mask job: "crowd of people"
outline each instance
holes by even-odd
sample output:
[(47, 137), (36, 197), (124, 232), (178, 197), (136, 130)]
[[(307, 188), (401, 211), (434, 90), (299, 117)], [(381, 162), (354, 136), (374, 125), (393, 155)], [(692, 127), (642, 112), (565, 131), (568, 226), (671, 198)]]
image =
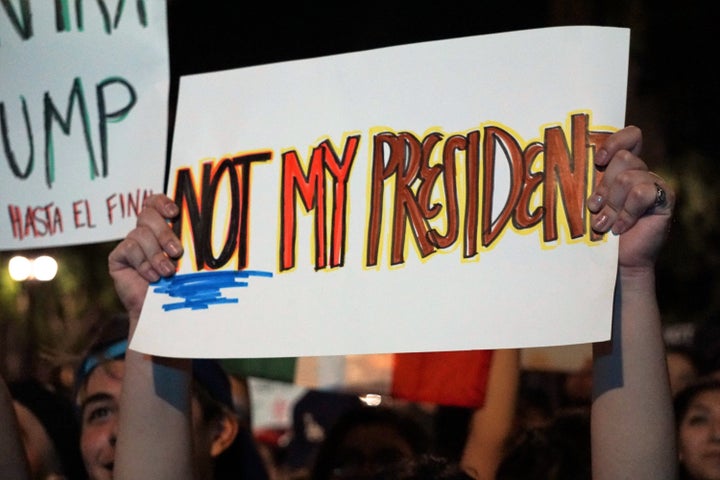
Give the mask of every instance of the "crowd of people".
[[(655, 262), (670, 228), (675, 200), (674, 190), (641, 159), (642, 132), (632, 125), (612, 134), (595, 154), (596, 167), (604, 172), (587, 203), (594, 231), (620, 236), (612, 340), (593, 345), (591, 394), (568, 409), (559, 409), (523, 388), (518, 350), (500, 350), (494, 356), (484, 405), (469, 414), (461, 451), (454, 455), (443, 453), (418, 417), (398, 408), (360, 405), (347, 408), (327, 430), (304, 470), (286, 471), (253, 435), (247, 400), (233, 395), (233, 378), (214, 360), (153, 357), (128, 349), (149, 283), (173, 274), (182, 249), (168, 222), (178, 214), (178, 207), (165, 195), (155, 195), (146, 202), (135, 227), (117, 246), (108, 258), (109, 273), (126, 311), (108, 321), (78, 366), (72, 399), (37, 384), (0, 383), (0, 478), (17, 480), (190, 479), (405, 479), (511, 480), (518, 479), (665, 479), (720, 480), (720, 382), (710, 344), (700, 355), (688, 355), (688, 366), (681, 375), (668, 375), (671, 350), (663, 338), (663, 327), (655, 293)], [(586, 278), (587, 288), (593, 288), (593, 278)]]

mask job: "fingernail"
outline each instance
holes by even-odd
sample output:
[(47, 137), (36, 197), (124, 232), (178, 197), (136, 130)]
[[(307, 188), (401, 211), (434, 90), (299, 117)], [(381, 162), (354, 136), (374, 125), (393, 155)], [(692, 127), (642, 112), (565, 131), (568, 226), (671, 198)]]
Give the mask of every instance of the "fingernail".
[(595, 220), (594, 225), (594, 229), (597, 231), (601, 232), (605, 232), (607, 227), (608, 220), (608, 216), (604, 214), (598, 216)]
[(595, 163), (603, 163), (607, 160), (608, 154), (607, 149), (606, 151), (603, 147), (596, 152), (595, 159)]
[(169, 243), (168, 241), (166, 248), (168, 253), (173, 257), (178, 257), (182, 252), (182, 248), (179, 244), (174, 241), (170, 241)]
[(161, 272), (163, 276), (168, 276), (174, 273), (175, 269), (174, 264), (171, 263), (173, 262), (168, 261), (164, 261), (160, 266)]
[(165, 212), (167, 216), (172, 217), (173, 217), (179, 213), (178, 206), (174, 203), (167, 203), (165, 207)]
[(625, 232), (626, 228), (625, 224), (623, 221), (619, 220), (617, 221), (616, 221), (612, 228), (612, 232), (617, 235), (619, 235)]
[(592, 211), (597, 211), (601, 207), (603, 200), (603, 199), (602, 195), (598, 194), (593, 194), (588, 200), (588, 208)]

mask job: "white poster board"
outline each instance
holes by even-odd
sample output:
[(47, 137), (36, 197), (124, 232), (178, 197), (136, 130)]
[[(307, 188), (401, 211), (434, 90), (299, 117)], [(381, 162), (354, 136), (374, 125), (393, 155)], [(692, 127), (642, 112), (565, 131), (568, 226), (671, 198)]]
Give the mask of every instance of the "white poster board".
[(598, 144), (625, 122), (629, 30), (616, 28), (568, 27), (513, 32), (424, 43), (184, 77), (181, 81), (168, 194), (183, 206), (182, 230), (185, 252), (177, 275), (150, 287), (132, 346), (135, 350), (167, 356), (200, 357), (272, 357), (528, 347), (594, 342), (609, 338), (618, 238), (592, 235), (585, 201), (597, 177), (591, 163)]
[(166, 164), (169, 72), (166, 6), (164, 1), (110, 2), (60, 2), (23, 0), (4, 3), (0, 11), (0, 249), (9, 250), (99, 242), (120, 239), (135, 223), (137, 213), (147, 195), (162, 191)]

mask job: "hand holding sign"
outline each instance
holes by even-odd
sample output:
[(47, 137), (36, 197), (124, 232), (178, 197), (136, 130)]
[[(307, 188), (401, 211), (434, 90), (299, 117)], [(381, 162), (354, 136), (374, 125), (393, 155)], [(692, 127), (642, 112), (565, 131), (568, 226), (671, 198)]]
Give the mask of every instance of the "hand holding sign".
[(175, 260), (182, 256), (182, 246), (167, 222), (176, 216), (179, 212), (178, 208), (172, 200), (161, 194), (157, 194), (147, 199), (138, 217), (137, 225), (111, 253), (108, 260), (109, 271), (114, 281), (117, 292), (131, 319), (136, 321), (139, 317), (149, 283), (174, 274), (176, 267)]
[[(639, 128), (630, 126), (624, 129), (609, 138), (604, 144), (596, 159), (596, 166), (604, 170), (604, 174), (588, 202), (588, 208), (595, 214), (592, 223), (596, 231), (623, 234), (620, 238), (619, 267), (627, 269), (638, 268), (653, 269), (659, 251), (668, 231), (675, 201), (674, 193), (663, 179), (648, 170), (647, 166), (639, 156), (642, 143), (642, 134)], [(620, 160), (610, 161), (619, 156)]]
[[(638, 155), (642, 132), (637, 127), (627, 127), (610, 136), (606, 142), (603, 155), (597, 166), (605, 168), (605, 175), (589, 200), (588, 207), (594, 214), (591, 221), (598, 232), (616, 231), (622, 233), (620, 243), (620, 266), (628, 269), (651, 267), (666, 233), (674, 202), (674, 194), (665, 185), (666, 201), (661, 205), (656, 204), (658, 184), (666, 185), (659, 177), (648, 170), (647, 166)], [(181, 243), (168, 222), (177, 218), (179, 210), (173, 199), (158, 193), (147, 200), (138, 218), (137, 225), (109, 255), (109, 270), (120, 298), (129, 312), (134, 326), (138, 321), (149, 283), (175, 275), (176, 261), (184, 254)]]
[[(602, 173), (592, 165), (605, 140), (624, 123), (629, 33), (625, 28), (563, 27), (438, 41), (188, 76), (181, 79), (167, 193), (182, 211), (173, 226), (185, 251), (177, 266), (179, 275), (152, 287), (144, 304), (143, 315), (132, 348), (161, 356), (242, 357), (341, 355), (386, 352), (491, 349), (588, 343), (608, 339), (617, 261), (617, 237), (592, 231), (586, 201)], [(573, 279), (591, 270), (598, 285), (592, 292)], [(518, 75), (516, 58), (533, 75)]]

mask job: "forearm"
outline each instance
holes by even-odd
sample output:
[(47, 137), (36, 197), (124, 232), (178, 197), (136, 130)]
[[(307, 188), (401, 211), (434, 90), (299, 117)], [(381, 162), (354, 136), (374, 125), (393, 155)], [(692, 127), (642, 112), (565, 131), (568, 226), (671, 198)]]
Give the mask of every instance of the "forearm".
[(658, 480), (676, 478), (676, 459), (674, 421), (659, 311), (655, 295), (655, 278), (652, 269), (636, 271), (620, 271), (616, 289), (612, 341), (594, 345), (594, 397), (592, 411), (593, 480), (615, 480), (623, 478)]
[(22, 441), (20, 437), (19, 430), (11, 396), (6, 384), (2, 378), (0, 378), (0, 480), (25, 480), (29, 478), (28, 466)]
[(516, 402), (519, 382), (520, 362), (520, 350), (514, 349), (494, 351), (488, 380), (487, 391), (484, 405), (473, 414), (466, 443), (461, 460), (461, 466), (466, 473), (476, 480), (491, 480), (495, 478), (495, 474), (504, 453), (504, 447), (511, 432), (516, 411)]
[(190, 359), (173, 359), (152, 357), (128, 349), (126, 354), (123, 387), (120, 403), (119, 431), (115, 467), (115, 480), (147, 478), (180, 480), (195, 478), (193, 465), (190, 402), (191, 363)]

